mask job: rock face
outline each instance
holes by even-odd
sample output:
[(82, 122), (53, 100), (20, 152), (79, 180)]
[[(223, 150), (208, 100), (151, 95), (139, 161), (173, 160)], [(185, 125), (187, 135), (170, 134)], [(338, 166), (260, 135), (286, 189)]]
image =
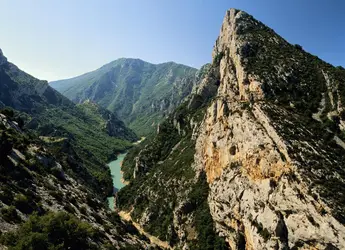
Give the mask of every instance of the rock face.
[[(340, 249), (345, 248), (344, 211), (336, 195), (329, 195), (333, 192), (343, 192), (345, 183), (343, 166), (344, 162), (343, 150), (332, 141), (325, 140), (317, 127), (321, 127), (320, 122), (311, 120), (312, 107), (306, 117), (302, 114), (294, 96), (289, 96), (300, 88), (299, 84), (309, 79), (299, 79), (297, 74), (292, 71), (284, 71), (279, 67), (290, 60), (279, 56), (276, 71), (263, 70), (250, 66), (255, 59), (247, 55), (254, 52), (256, 57), (265, 57), (260, 50), (270, 49), (271, 43), (277, 44), (281, 47), (287, 46), (286, 42), (273, 33), (260, 23), (244, 12), (232, 9), (225, 16), (220, 35), (216, 42), (213, 53), (215, 59), (221, 54), (219, 64), (220, 82), (216, 99), (207, 110), (196, 144), (195, 168), (206, 172), (210, 190), (208, 199), (212, 216), (221, 235), (225, 236), (232, 249), (268, 249), (307, 248), (323, 249), (333, 247)], [(319, 61), (319, 68), (313, 74), (325, 74), (321, 87), (326, 86), (337, 94), (337, 105), (329, 97), (333, 113), (336, 117), (343, 108), (341, 104), (344, 97), (340, 95), (341, 88), (329, 79), (337, 78), (331, 72), (324, 73), (323, 63)], [(276, 90), (285, 85), (291, 90), (281, 94), (289, 97), (290, 106), (276, 101), (285, 98)], [(300, 50), (289, 56), (296, 61), (290, 67), (298, 66), (308, 55), (299, 55)], [(255, 45), (256, 51), (250, 51), (255, 46), (246, 30), (255, 30), (259, 35)], [(279, 86), (274, 85), (273, 79), (287, 79)], [(267, 36), (264, 32), (270, 32), (269, 42), (261, 38)], [(318, 96), (312, 88), (306, 95)], [(320, 96), (315, 103), (322, 102)]]
[[(198, 226), (200, 213), (204, 221), (210, 213), (216, 233), (226, 241), (229, 249), (345, 249), (345, 201), (344, 197), (345, 189), (344, 125), (345, 71), (342, 67), (335, 67), (306, 52), (298, 45), (291, 45), (269, 28), (243, 11), (232, 9), (226, 12), (220, 34), (213, 49), (213, 61), (187, 101), (171, 114), (161, 126), (154, 139), (136, 149), (136, 163), (130, 160), (125, 165), (125, 172), (132, 183), (119, 192), (121, 209), (133, 210), (134, 218), (150, 232), (180, 248), (191, 249), (196, 246), (200, 249), (207, 249), (207, 242), (213, 242), (215, 249), (223, 244), (215, 237), (203, 242), (203, 233)], [(156, 218), (162, 221), (171, 221), (170, 226), (163, 227), (159, 236), (150, 225), (157, 223)], [(207, 196), (206, 204), (201, 200), (195, 201), (196, 190), (206, 190)], [(184, 151), (188, 149), (194, 155), (193, 160), (185, 161)], [(207, 176), (203, 185), (200, 181), (203, 175)]]

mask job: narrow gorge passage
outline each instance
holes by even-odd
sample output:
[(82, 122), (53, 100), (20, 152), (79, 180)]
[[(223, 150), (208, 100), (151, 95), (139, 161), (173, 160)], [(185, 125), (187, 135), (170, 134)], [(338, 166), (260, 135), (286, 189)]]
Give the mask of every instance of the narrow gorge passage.
[[(125, 183), (123, 182), (121, 168), (122, 163), (127, 153), (122, 153), (124, 154), (119, 154), (117, 157), (117, 159), (109, 163), (108, 165), (110, 169), (113, 182), (114, 192), (114, 193), (121, 189), (121, 188), (125, 186)], [(114, 210), (114, 196), (112, 196), (108, 198), (109, 209)]]

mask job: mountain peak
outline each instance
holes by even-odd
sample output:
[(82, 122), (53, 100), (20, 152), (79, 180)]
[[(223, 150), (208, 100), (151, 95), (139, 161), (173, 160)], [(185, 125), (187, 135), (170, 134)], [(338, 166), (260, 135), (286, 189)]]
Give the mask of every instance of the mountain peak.
[(242, 10), (231, 9), (226, 12), (219, 36), (216, 41), (212, 54), (214, 63), (220, 67), (221, 77), (221, 90), (224, 94), (232, 96), (239, 101), (249, 102), (261, 100), (269, 100), (293, 107), (296, 111), (310, 114), (316, 112), (319, 106), (322, 94), (327, 88), (327, 75), (333, 74), (334, 68), (329, 64), (310, 54), (303, 50), (302, 46), (290, 44), (273, 30)]

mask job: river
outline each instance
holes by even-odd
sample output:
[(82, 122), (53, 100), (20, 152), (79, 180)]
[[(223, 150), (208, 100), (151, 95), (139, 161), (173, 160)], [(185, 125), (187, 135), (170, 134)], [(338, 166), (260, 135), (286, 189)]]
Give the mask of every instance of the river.
[[(113, 182), (113, 186), (116, 192), (126, 185), (121, 181), (123, 181), (122, 177), (123, 177), (121, 170), (121, 166), (124, 159), (127, 153), (128, 152), (121, 154), (120, 153), (117, 157), (117, 159), (109, 163), (108, 162), (109, 169), (110, 167)], [(114, 210), (114, 197), (112, 196), (108, 198), (109, 209)], [(137, 145), (140, 143), (144, 140), (145, 140), (145, 137), (141, 137), (141, 139), (136, 142), (133, 143), (133, 145)]]
[[(121, 188), (125, 186), (125, 185), (122, 181), (122, 177), (121, 166), (122, 162), (125, 157), (127, 153), (122, 153), (124, 154), (119, 154), (117, 157), (117, 159), (109, 163), (108, 165), (110, 169), (113, 181), (113, 185), (116, 191), (120, 190)], [(114, 210), (114, 197), (112, 196), (113, 197), (108, 197), (108, 203), (111, 210)]]

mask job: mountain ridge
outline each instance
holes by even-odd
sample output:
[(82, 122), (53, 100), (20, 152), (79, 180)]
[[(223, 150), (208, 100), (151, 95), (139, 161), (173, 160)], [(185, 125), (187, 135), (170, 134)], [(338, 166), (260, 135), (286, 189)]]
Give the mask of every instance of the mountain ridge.
[(123, 58), (111, 62), (103, 66), (96, 70), (71, 79), (51, 82), (50, 85), (76, 103), (89, 99), (117, 114), (127, 125), (140, 135), (146, 135), (155, 130), (160, 121), (180, 103), (191, 91), (197, 70), (191, 67), (173, 62), (169, 62), (158, 64), (154, 64), (146, 62), (140, 59), (133, 59)]
[(61, 81), (69, 80), (77, 78), (88, 74), (115, 63), (119, 61), (127, 61), (125, 60), (134, 61), (139, 61), (147, 63), (152, 65), (156, 65), (173, 64), (182, 65), (191, 68), (197, 69), (195, 67), (180, 63), (173, 61), (169, 61), (157, 63), (153, 63), (140, 58), (130, 57), (120, 57), (107, 63), (98, 68), (76, 76), (68, 77), (56, 80), (48, 81), (49, 84)]

